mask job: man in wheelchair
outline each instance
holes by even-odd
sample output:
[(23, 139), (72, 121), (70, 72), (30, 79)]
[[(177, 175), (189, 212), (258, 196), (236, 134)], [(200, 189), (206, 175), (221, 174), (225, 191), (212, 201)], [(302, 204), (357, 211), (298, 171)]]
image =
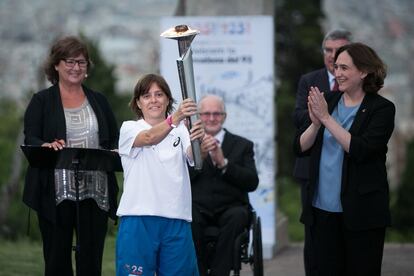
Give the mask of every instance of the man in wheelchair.
[[(255, 191), (259, 182), (254, 157), (253, 143), (245, 138), (233, 134), (222, 127), (226, 117), (225, 106), (222, 98), (214, 95), (207, 95), (199, 102), (199, 111), (200, 117), (204, 124), (206, 134), (201, 144), (201, 149), (204, 160), (202, 169), (198, 172), (190, 167), (190, 174), (192, 189), (192, 197), (193, 201), (192, 214), (193, 219), (192, 224), (193, 237), (197, 254), (200, 275), (228, 276), (233, 266), (234, 246), (236, 237), (249, 226), (251, 210), (249, 206), (248, 192)], [(215, 249), (212, 256), (207, 259), (207, 242), (204, 231), (210, 226), (214, 226), (219, 230), (216, 234)]]

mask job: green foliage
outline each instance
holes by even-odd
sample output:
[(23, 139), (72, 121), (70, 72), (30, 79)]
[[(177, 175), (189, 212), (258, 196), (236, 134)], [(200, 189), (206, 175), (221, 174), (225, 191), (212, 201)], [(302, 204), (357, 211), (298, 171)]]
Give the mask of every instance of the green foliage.
[(393, 204), (393, 225), (395, 229), (399, 231), (401, 235), (407, 236), (407, 238), (411, 238), (411, 241), (414, 241), (414, 201), (412, 198), (414, 194), (414, 181), (413, 183), (414, 175), (414, 139), (408, 143), (407, 147), (406, 156), (406, 166), (402, 176), (401, 182), (396, 193), (396, 197), (395, 204)]
[[(18, 125), (21, 125), (21, 113), (20, 113), (16, 102), (11, 99), (1, 98), (0, 101), (0, 121), (2, 122), (0, 125), (0, 160), (11, 160), (11, 157), (15, 149), (16, 138), (20, 129)], [(2, 186), (8, 178), (11, 168), (10, 169), (11, 162), (2, 162), (2, 165), (0, 167), (0, 186)]]
[(107, 236), (105, 244), (104, 253), (102, 263), (102, 276), (110, 276), (115, 275), (115, 255), (116, 249), (115, 251), (116, 244), (116, 240), (115, 235), (109, 235), (111, 236)]
[[(44, 267), (42, 251), (42, 246), (40, 242), (35, 242), (25, 239), (21, 239), (13, 242), (4, 240), (0, 240), (0, 276), (18, 276), (23, 275), (38, 276), (42, 276), (43, 274)], [(115, 238), (112, 236), (108, 236), (105, 243), (102, 265), (102, 276), (110, 276), (115, 275)], [(73, 266), (75, 266), (74, 255), (73, 253)]]
[(299, 184), (294, 181), (291, 177), (281, 177), (277, 179), (278, 187), (278, 191), (279, 207), (282, 212), (287, 216), (288, 220), (288, 230), (289, 240), (295, 242), (304, 241), (304, 228), (303, 224), (299, 220), (301, 211), (300, 194), (300, 188)]
[(1, 268), (0, 272), (0, 276), (15, 276), (26, 275), (39, 276), (43, 275), (43, 269), (42, 254), (41, 245), (37, 242), (32, 242), (25, 239), (22, 239), (17, 242), (15, 240), (14, 242), (3, 240), (0, 241), (1, 245), (0, 250), (0, 264)]
[(133, 114), (128, 107), (128, 103), (130, 99), (131, 95), (121, 95), (117, 92), (115, 87), (116, 79), (114, 69), (115, 71), (115, 66), (108, 63), (104, 58), (98, 46), (98, 43), (89, 39), (82, 34), (80, 36), (87, 45), (89, 54), (93, 64), (91, 69), (85, 82), (85, 85), (95, 91), (98, 91), (102, 93), (107, 97), (108, 101), (112, 108), (117, 120), (119, 126), (124, 121), (132, 118)]
[[(0, 166), (0, 189), (3, 189), (3, 186), (9, 184), (8, 183), (12, 169), (12, 162), (11, 161), (18, 145), (16, 143), (16, 139), (22, 129), (22, 111), (19, 107), (18, 103), (14, 100), (9, 98), (2, 98), (0, 101), (0, 119), (2, 123), (0, 126), (0, 160), (7, 160), (7, 162), (2, 162), (2, 166)], [(26, 225), (27, 209), (23, 205), (21, 199), (21, 189), (22, 185), (21, 184), (18, 191), (10, 200), (10, 205), (7, 210), (7, 214), (0, 228), (0, 235), (11, 239), (15, 239), (23, 235)], [(22, 170), (19, 185), (23, 182), (23, 172)]]
[[(22, 189), (19, 189), (19, 192), (14, 195), (12, 199), (8, 210), (6, 222), (2, 225), (1, 234), (4, 238), (11, 240), (16, 240), (26, 235), (28, 228), (29, 208), (24, 205), (22, 201)], [(37, 219), (36, 221), (36, 225), (30, 225), (30, 239), (37, 240), (41, 237), (37, 228)], [(31, 212), (31, 216), (35, 216), (35, 212)], [(23, 175), (22, 173), (21, 183), (23, 183)], [(26, 166), (23, 167), (26, 168)]]
[(293, 1), (279, 1), (276, 5), (276, 14), (275, 18), (276, 30), (276, 63), (280, 84), (277, 91), (277, 121), (278, 129), (284, 131), (278, 131), (278, 169), (279, 176), (290, 176), (293, 170), (294, 156), (292, 148), (292, 144), (295, 130), (292, 117), (294, 109), (297, 84), (300, 77), (303, 74), (317, 69), (323, 67), (323, 58), (321, 54), (321, 44), (323, 37), (320, 27), (320, 22), (323, 16), (320, 7), (320, 0), (313, 0), (309, 1), (301, 0)]

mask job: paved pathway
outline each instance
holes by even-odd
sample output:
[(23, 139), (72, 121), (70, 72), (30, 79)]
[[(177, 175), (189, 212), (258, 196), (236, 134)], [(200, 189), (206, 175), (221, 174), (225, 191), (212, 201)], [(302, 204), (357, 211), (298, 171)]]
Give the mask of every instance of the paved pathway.
[[(294, 243), (283, 249), (271, 260), (264, 260), (264, 276), (304, 276), (303, 260), (302, 257), (303, 244)], [(414, 244), (400, 244), (388, 243), (385, 245), (382, 271), (382, 276), (414, 276)], [(253, 275), (249, 266), (244, 266), (241, 276), (249, 276)]]

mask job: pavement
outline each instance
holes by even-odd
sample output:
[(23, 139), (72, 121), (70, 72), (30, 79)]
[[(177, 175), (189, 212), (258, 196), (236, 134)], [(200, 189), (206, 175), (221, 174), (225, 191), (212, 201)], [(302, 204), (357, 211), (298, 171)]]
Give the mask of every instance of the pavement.
[[(303, 243), (291, 243), (276, 254), (272, 260), (264, 260), (264, 276), (304, 276), (303, 255)], [(382, 268), (382, 276), (414, 276), (414, 243), (406, 244), (387, 243), (385, 244)], [(248, 265), (244, 265), (240, 276), (249, 276), (254, 275)]]

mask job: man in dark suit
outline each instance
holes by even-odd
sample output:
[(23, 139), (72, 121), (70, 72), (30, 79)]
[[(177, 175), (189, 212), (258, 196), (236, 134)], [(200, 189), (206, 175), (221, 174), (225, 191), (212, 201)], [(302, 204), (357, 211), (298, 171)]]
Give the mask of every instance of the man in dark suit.
[[(201, 147), (204, 163), (201, 171), (197, 171), (190, 168), (190, 174), (192, 186), (193, 212), (193, 220), (192, 224), (193, 236), (197, 254), (200, 275), (214, 275), (222, 276), (229, 275), (233, 264), (233, 252), (235, 239), (249, 223), (249, 204), (248, 193), (255, 190), (259, 182), (254, 158), (253, 143), (242, 137), (233, 134), (222, 128), (226, 117), (224, 102), (220, 97), (213, 95), (208, 95), (201, 100), (199, 104), (200, 117), (204, 124), (206, 135), (202, 142)], [(219, 228), (219, 234), (214, 255), (210, 261), (210, 273), (208, 274), (205, 254), (204, 229), (211, 224)]]
[[(326, 34), (322, 43), (322, 49), (325, 67), (308, 73), (301, 76), (298, 86), (296, 96), (296, 101), (294, 115), (294, 122), (297, 129), (300, 129), (308, 117), (308, 109), (307, 105), (308, 99), (308, 93), (311, 87), (318, 87), (321, 92), (331, 92), (338, 91), (334, 74), (334, 59), (336, 51), (342, 46), (352, 42), (352, 35), (349, 31), (338, 29), (339, 30), (334, 30)], [(296, 159), (293, 175), (301, 185), (301, 194), (302, 204), (303, 206), (306, 191), (309, 186), (309, 157), (301, 157)], [(309, 275), (310, 254), (309, 253), (308, 234), (309, 229), (305, 226), (305, 238), (304, 259), (304, 263), (306, 275)]]

